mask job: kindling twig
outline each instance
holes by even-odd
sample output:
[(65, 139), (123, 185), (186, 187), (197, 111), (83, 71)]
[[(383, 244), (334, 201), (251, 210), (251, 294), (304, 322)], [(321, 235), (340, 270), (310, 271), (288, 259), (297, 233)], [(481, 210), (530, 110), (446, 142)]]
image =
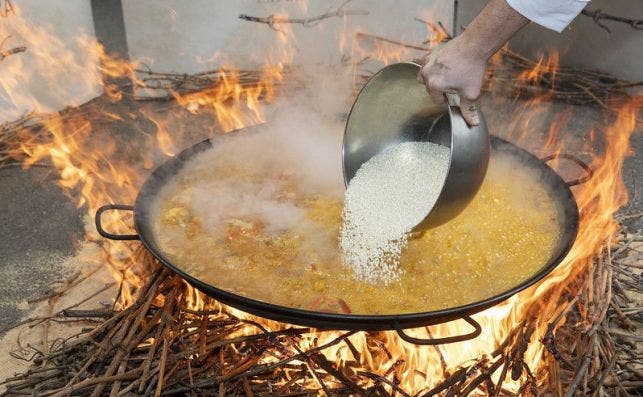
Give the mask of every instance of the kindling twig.
[(4, 51), (0, 51), (0, 61), (2, 61), (8, 57), (9, 56), (27, 51), (27, 47), (21, 46), (22, 47), (17, 47)]
[(303, 18), (296, 18), (284, 17), (272, 14), (266, 17), (251, 16), (244, 14), (240, 14), (238, 18), (247, 21), (266, 24), (272, 29), (277, 31), (279, 30), (275, 25), (284, 24), (299, 24), (305, 27), (312, 27), (318, 25), (322, 20), (335, 17), (343, 17), (351, 15), (368, 15), (370, 12), (363, 10), (346, 10), (345, 7), (353, 0), (345, 0), (336, 10), (330, 10), (322, 14), (313, 17)]
[[(442, 41), (447, 41), (452, 39), (453, 37), (447, 30), (441, 21), (439, 21), (436, 23), (416, 17), (415, 20), (423, 24), (427, 25), (432, 32), (439, 33), (439, 37), (440, 37)], [(431, 38), (429, 38), (422, 43), (426, 44), (432, 41)]]
[(587, 10), (585, 9), (581, 11), (581, 14), (592, 18), (596, 24), (609, 33), (611, 33), (611, 31), (602, 21), (608, 20), (626, 24), (632, 28), (638, 30), (643, 30), (643, 19), (633, 19), (617, 16), (612, 15), (604, 12), (600, 9), (592, 10)]
[(356, 32), (355, 35), (357, 39), (364, 38), (372, 39), (373, 40), (387, 43), (411, 49), (421, 51), (429, 51), (429, 48), (427, 47), (418, 46), (390, 39), (385, 37), (374, 35), (368, 33), (362, 32)]
[(590, 364), (593, 357), (594, 347), (596, 343), (597, 335), (595, 332), (591, 337), (589, 345), (587, 348), (587, 353), (583, 357), (582, 363), (575, 376), (572, 383), (568, 389), (565, 397), (570, 397), (574, 396), (575, 392), (579, 385), (581, 381), (587, 372)]
[(10, 35), (6, 37), (0, 42), (0, 61), (2, 61), (9, 56), (23, 52), (27, 51), (27, 47), (23, 46), (15, 47), (7, 50), (3, 50), (3, 47), (7, 40), (9, 40), (12, 36)]

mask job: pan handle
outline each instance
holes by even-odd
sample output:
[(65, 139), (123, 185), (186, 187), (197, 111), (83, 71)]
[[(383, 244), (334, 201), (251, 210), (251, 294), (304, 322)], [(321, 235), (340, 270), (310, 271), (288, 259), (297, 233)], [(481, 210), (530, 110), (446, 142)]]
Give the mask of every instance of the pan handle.
[(482, 333), (482, 328), (479, 323), (469, 316), (463, 316), (462, 319), (471, 325), (475, 329), (470, 333), (461, 335), (438, 338), (424, 339), (412, 337), (406, 334), (397, 322), (394, 323), (395, 330), (402, 339), (407, 342), (419, 345), (435, 345), (455, 343), (472, 339), (477, 337)]
[(584, 183), (591, 179), (593, 175), (593, 171), (591, 167), (577, 157), (573, 155), (564, 153), (559, 153), (557, 154), (552, 154), (542, 158), (541, 160), (546, 163), (552, 160), (556, 159), (561, 158), (569, 160), (573, 162), (583, 169), (586, 173), (585, 177), (578, 178), (571, 181), (566, 181), (566, 183), (569, 187), (579, 185)]
[(106, 211), (113, 210), (121, 210), (134, 211), (134, 207), (129, 205), (113, 204), (104, 205), (97, 210), (95, 217), (95, 222), (96, 228), (99, 234), (103, 237), (113, 240), (140, 240), (140, 237), (136, 234), (129, 234), (119, 235), (110, 233), (104, 230), (102, 226), (101, 218), (102, 214)]

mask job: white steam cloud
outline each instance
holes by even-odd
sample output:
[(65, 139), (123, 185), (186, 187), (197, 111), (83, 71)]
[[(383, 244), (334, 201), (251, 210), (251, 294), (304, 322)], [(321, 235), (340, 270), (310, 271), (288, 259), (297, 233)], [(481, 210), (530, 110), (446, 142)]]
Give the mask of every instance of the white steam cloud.
[(342, 140), (346, 113), (350, 107), (350, 90), (352, 86), (349, 73), (344, 69), (329, 72), (327, 66), (324, 72), (314, 71), (306, 77), (307, 82), (305, 88), (299, 87), (280, 93), (278, 102), (268, 108), (266, 124), (224, 137), (223, 143), (217, 143), (213, 149), (199, 155), (187, 165), (187, 174), (206, 175), (216, 169), (224, 169), (240, 163), (253, 174), (268, 175), (262, 178), (236, 178), (232, 169), (230, 177), (207, 181), (202, 180), (192, 184), (187, 199), (194, 214), (213, 232), (220, 229), (222, 223), (230, 219), (251, 219), (261, 222), (267, 232), (275, 234), (292, 228), (310, 235), (316, 228), (305, 218), (305, 212), (286, 197), (280, 197), (279, 190), (282, 183), (279, 179), (282, 175), (295, 183), (298, 189), (312, 194), (321, 193), (342, 198), (344, 191), (341, 160)]

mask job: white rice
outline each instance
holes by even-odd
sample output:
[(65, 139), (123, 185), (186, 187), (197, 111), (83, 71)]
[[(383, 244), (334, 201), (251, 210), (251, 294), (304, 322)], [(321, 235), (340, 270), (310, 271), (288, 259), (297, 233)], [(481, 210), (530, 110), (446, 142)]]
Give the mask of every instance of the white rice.
[(402, 249), (406, 246), (409, 232), (424, 219), (437, 200), (448, 171), (450, 150), (446, 147), (426, 142), (405, 142), (392, 147), (373, 157), (361, 166), (350, 183), (346, 192), (343, 214), (343, 222), (340, 232), (340, 246), (343, 262), (352, 268), (356, 279), (367, 282), (389, 284), (399, 278), (403, 271), (398, 265)]

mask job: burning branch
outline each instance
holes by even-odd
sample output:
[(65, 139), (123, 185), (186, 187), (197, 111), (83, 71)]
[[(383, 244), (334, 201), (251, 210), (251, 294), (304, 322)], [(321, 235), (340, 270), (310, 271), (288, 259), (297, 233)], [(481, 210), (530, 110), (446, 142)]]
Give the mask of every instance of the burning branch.
[(581, 11), (581, 14), (589, 17), (593, 19), (596, 24), (609, 33), (611, 33), (611, 31), (602, 21), (608, 20), (627, 24), (632, 28), (638, 30), (643, 30), (643, 20), (639, 19), (634, 19), (626, 18), (605, 13), (601, 9), (591, 10), (585, 10), (585, 9)]
[(431, 32), (435, 33), (436, 39), (431, 37), (424, 41), (423, 44), (429, 43), (433, 41), (444, 42), (452, 39), (453, 38), (441, 21), (438, 21), (436, 24), (431, 21), (429, 21), (416, 17), (415, 20), (428, 26)]
[(23, 52), (27, 51), (27, 47), (24, 46), (16, 47), (6, 50), (3, 50), (3, 47), (7, 40), (11, 39), (11, 34), (4, 39), (0, 42), (0, 61), (2, 61), (9, 56)]
[(392, 39), (363, 32), (356, 32), (355, 35), (356, 39), (368, 39), (376, 41), (395, 45), (410, 49), (421, 51), (429, 51), (430, 49), (426, 47), (418, 46), (398, 41)]
[[(255, 88), (262, 80), (263, 76), (263, 72), (254, 70), (235, 70), (233, 75), (231, 71), (223, 69), (217, 69), (205, 71), (193, 74), (186, 74), (155, 72), (146, 67), (145, 69), (136, 69), (135, 71), (139, 77), (138, 80), (143, 84), (141, 88), (162, 92), (164, 94), (159, 97), (137, 97), (138, 100), (170, 100), (175, 98), (175, 94), (183, 95), (213, 88), (223, 80), (228, 79), (233, 76), (238, 85), (243, 88)], [(284, 70), (285, 75), (290, 70)], [(274, 86), (281, 83), (275, 82)]]
[(336, 10), (331, 10), (317, 16), (306, 18), (294, 18), (282, 17), (272, 14), (266, 17), (261, 17), (251, 16), (244, 14), (240, 14), (238, 18), (247, 21), (266, 24), (273, 30), (279, 30), (275, 25), (282, 24), (299, 24), (305, 27), (313, 27), (319, 24), (322, 20), (335, 17), (342, 17), (352, 15), (368, 15), (370, 12), (363, 10), (346, 10), (345, 7), (353, 0), (345, 0)]

